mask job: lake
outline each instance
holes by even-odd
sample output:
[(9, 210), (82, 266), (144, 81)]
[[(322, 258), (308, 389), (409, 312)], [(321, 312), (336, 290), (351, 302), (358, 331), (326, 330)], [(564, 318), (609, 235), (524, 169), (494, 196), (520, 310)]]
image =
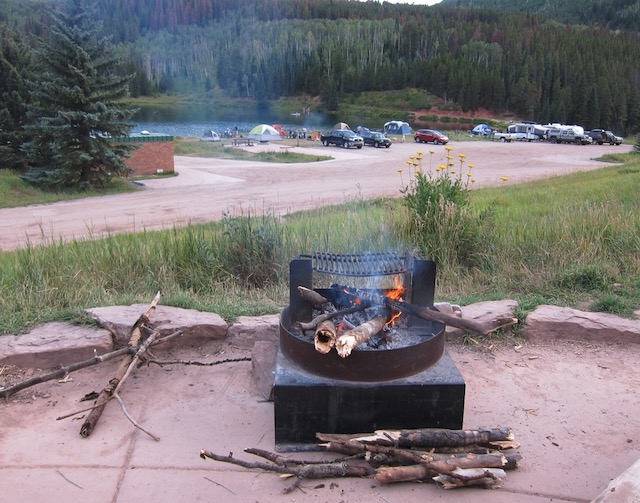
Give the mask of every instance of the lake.
[(213, 130), (222, 135), (226, 129), (233, 130), (237, 127), (240, 133), (247, 133), (258, 124), (280, 125), (287, 131), (293, 131), (305, 128), (309, 131), (323, 131), (329, 129), (338, 121), (331, 115), (314, 112), (297, 115), (284, 114), (271, 110), (258, 109), (253, 107), (221, 108), (204, 105), (174, 105), (170, 106), (142, 106), (131, 121), (136, 124), (132, 132), (146, 131), (184, 137), (200, 137), (207, 130)]
[[(228, 129), (233, 131), (237, 125), (240, 133), (246, 134), (254, 127), (259, 124), (280, 125), (287, 131), (294, 131), (306, 128), (309, 132), (330, 130), (335, 123), (343, 121), (334, 115), (317, 112), (303, 113), (296, 115), (287, 114), (268, 109), (248, 106), (247, 107), (223, 108), (210, 105), (182, 105), (141, 106), (130, 122), (136, 124), (132, 130), (133, 134), (145, 131), (183, 137), (201, 137), (205, 131), (212, 130), (222, 135)], [(350, 125), (354, 128), (359, 125), (365, 125), (374, 129), (382, 128), (382, 124), (368, 125), (367, 120), (371, 123), (371, 119), (350, 118), (354, 123)]]

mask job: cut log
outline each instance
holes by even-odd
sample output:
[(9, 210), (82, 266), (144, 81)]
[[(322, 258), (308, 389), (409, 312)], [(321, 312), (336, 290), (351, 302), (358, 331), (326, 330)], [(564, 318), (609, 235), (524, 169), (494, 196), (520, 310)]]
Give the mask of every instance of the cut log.
[(346, 332), (339, 336), (335, 344), (338, 354), (343, 358), (349, 356), (355, 347), (359, 344), (368, 340), (375, 335), (380, 332), (389, 321), (389, 313), (379, 315), (349, 331)]
[(298, 286), (297, 289), (300, 294), (305, 300), (309, 302), (315, 307), (319, 309), (325, 308), (326, 305), (331, 305), (329, 301), (323, 296), (314, 290), (302, 286)]
[(439, 484), (445, 489), (452, 489), (461, 487), (478, 486), (489, 488), (495, 488), (500, 486), (501, 480), (506, 478), (506, 474), (503, 469), (493, 468), (473, 468), (471, 469), (457, 469), (448, 474), (443, 474), (433, 477), (434, 481)]
[[(126, 354), (122, 361), (114, 376), (100, 393), (96, 402), (98, 404), (91, 411), (82, 425), (80, 431), (80, 435), (86, 438), (90, 436), (102, 414), (104, 408), (113, 395), (120, 382), (127, 372), (130, 364), (133, 361), (134, 355)], [(129, 342), (129, 347), (135, 347), (140, 345), (142, 338), (142, 327), (149, 322), (149, 318), (155, 310), (160, 299), (160, 292), (157, 293), (147, 311), (138, 318), (132, 329)]]
[(335, 324), (330, 320), (325, 320), (319, 324), (314, 335), (314, 344), (316, 351), (322, 354), (327, 354), (335, 345), (337, 337), (337, 330)]
[(378, 430), (370, 434), (333, 434), (317, 433), (315, 437), (324, 442), (355, 441), (370, 444), (405, 447), (452, 447), (477, 444), (488, 444), (501, 441), (513, 441), (513, 434), (511, 429), (507, 427), (492, 428), (469, 430), (456, 430), (433, 428), (410, 430)]

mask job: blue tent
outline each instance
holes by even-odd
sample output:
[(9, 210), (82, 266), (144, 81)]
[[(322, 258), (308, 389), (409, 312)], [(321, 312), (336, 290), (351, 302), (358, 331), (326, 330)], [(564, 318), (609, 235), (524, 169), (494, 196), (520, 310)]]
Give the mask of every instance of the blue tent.
[(391, 134), (412, 134), (412, 129), (407, 122), (394, 120), (396, 121), (391, 121), (384, 124), (384, 132)]

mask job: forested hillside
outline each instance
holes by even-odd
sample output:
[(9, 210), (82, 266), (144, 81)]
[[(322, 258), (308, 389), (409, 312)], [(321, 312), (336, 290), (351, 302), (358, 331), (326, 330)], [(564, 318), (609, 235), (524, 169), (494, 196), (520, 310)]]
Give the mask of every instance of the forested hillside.
[[(294, 95), (321, 96), (324, 106), (330, 109), (351, 93), (408, 88), (423, 88), (468, 111), (483, 108), (499, 113), (508, 110), (521, 117), (542, 122), (571, 122), (590, 128), (605, 126), (625, 134), (638, 131), (640, 123), (640, 45), (637, 31), (611, 31), (602, 26), (603, 16), (581, 21), (581, 26), (561, 24), (543, 15), (503, 10), (438, 6), (432, 7), (342, 0), (97, 0), (101, 19), (127, 61), (127, 70), (138, 73), (131, 91), (135, 95), (159, 92), (197, 93), (204, 97), (229, 96), (265, 100)], [(4, 21), (36, 31), (36, 9), (24, 10), (24, 2), (4, 0)], [(593, 0), (589, 5), (631, 8), (639, 2), (615, 0)], [(576, 5), (582, 1), (546, 3)], [(534, 0), (512, 4), (536, 4)], [(60, 3), (51, 0), (44, 5)]]
[(534, 13), (543, 15), (564, 23), (602, 26), (611, 29), (623, 29), (637, 32), (640, 28), (640, 0), (577, 0), (565, 1), (557, 0), (553, 1), (545, 0), (442, 0), (440, 5), (444, 6), (464, 8), (468, 7), (492, 9), (500, 11), (512, 11)]

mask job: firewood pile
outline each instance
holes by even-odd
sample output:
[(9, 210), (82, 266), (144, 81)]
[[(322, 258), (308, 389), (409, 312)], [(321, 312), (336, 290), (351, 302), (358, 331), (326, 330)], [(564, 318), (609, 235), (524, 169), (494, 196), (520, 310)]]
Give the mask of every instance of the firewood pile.
[(220, 455), (202, 449), (199, 457), (252, 469), (262, 470), (295, 477), (293, 483), (284, 489), (282, 493), (288, 493), (297, 488), (303, 479), (318, 479), (344, 477), (372, 477), (381, 484), (404, 482), (433, 482), (445, 489), (466, 487), (499, 488), (506, 477), (506, 470), (516, 469), (522, 457), (513, 450), (519, 447), (509, 427), (468, 430), (429, 429), (403, 430), (383, 430), (364, 435), (330, 434), (317, 433), (319, 442), (314, 449), (342, 455), (329, 461), (309, 461), (293, 459), (276, 453), (253, 448), (245, 449), (246, 453), (260, 457), (270, 462), (247, 462), (229, 455)]

